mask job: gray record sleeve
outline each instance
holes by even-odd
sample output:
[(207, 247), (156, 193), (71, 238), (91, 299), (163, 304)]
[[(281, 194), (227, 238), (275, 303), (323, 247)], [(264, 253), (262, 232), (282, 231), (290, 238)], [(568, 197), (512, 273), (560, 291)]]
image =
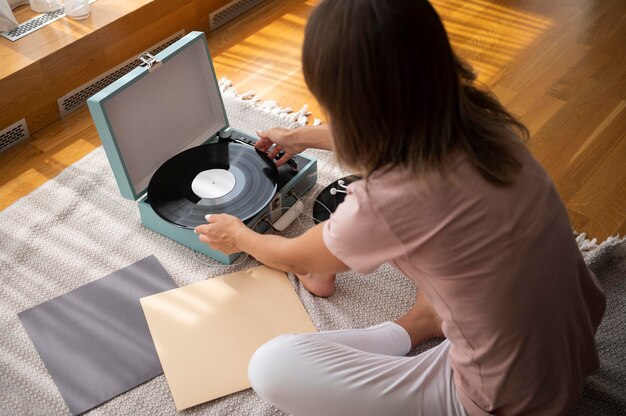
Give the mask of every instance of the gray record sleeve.
[(79, 414), (91, 409), (163, 373), (140, 303), (140, 298), (178, 287), (154, 255), (150, 256), (127, 267), (18, 314), (21, 321), (72, 414)]

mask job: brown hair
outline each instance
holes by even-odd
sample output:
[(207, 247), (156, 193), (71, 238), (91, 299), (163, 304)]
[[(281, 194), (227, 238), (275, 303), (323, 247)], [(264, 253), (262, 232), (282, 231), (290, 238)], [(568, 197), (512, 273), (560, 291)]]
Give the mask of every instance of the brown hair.
[(515, 156), (515, 150), (528, 136), (528, 130), (502, 107), (493, 95), (474, 86), (475, 75), (469, 66), (455, 56), (442, 23), (433, 7), (426, 0), (325, 0), (313, 11), (307, 23), (302, 57), (304, 77), (308, 86), (330, 117), (336, 153), (339, 161), (368, 175), (377, 170), (401, 166), (407, 167), (417, 174), (433, 168), (445, 174), (446, 159), (455, 149), (462, 149), (485, 179), (495, 184), (506, 185), (513, 182), (522, 165)]

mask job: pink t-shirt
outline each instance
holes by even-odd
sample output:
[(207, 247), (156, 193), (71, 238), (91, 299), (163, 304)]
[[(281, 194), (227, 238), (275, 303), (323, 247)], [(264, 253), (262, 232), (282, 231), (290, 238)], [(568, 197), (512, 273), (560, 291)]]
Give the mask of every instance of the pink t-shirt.
[(367, 273), (388, 261), (419, 285), (443, 321), (443, 331), (451, 342), (450, 359), (460, 400), (470, 415), (501, 414), (513, 415), (534, 414), (556, 415), (566, 412), (580, 395), (584, 377), (599, 367), (594, 335), (605, 309), (605, 298), (595, 276), (586, 266), (575, 241), (566, 211), (548, 175), (525, 149), (520, 151), (523, 168), (515, 184), (509, 187), (497, 187), (483, 179), (464, 154), (456, 154), (446, 178), (433, 171), (418, 179), (399, 169), (372, 175), (369, 180), (351, 183), (345, 200), (325, 224), (323, 234), (325, 244), (334, 255), (355, 271)]

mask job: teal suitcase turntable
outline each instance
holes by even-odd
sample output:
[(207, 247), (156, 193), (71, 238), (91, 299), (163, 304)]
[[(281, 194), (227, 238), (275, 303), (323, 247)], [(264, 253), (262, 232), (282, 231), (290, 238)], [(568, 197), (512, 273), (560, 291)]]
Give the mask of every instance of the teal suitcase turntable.
[[(225, 143), (240, 151), (242, 146), (248, 146), (253, 153), (252, 146), (256, 140), (253, 135), (230, 128), (204, 34), (193, 31), (155, 56), (145, 54), (140, 56), (143, 64), (88, 99), (88, 106), (121, 193), (126, 198), (137, 201), (143, 225), (182, 244), (207, 255), (225, 264), (231, 264), (240, 253), (228, 255), (212, 249), (199, 241), (192, 227), (164, 215), (160, 205), (151, 206), (149, 185), (157, 202), (154, 185), (149, 184), (156, 172), (162, 173), (165, 164), (197, 149), (220, 148)], [(282, 166), (271, 175), (276, 185), (270, 194), (252, 198), (247, 194), (246, 201), (254, 205), (243, 222), (256, 231), (264, 232), (290, 207), (315, 184), (317, 177), (317, 162), (313, 158), (297, 155), (291, 164)], [(226, 166), (215, 177), (210, 171), (204, 171), (212, 182), (227, 183), (221, 192), (227, 194), (249, 179), (250, 175), (242, 175), (240, 170)], [(212, 195), (205, 182), (199, 187), (186, 182), (180, 186), (189, 188), (185, 192), (201, 193), (204, 188), (210, 195), (202, 195), (198, 199), (220, 197), (222, 201), (229, 201), (222, 195)], [(265, 169), (258, 169), (258, 176), (268, 175)]]

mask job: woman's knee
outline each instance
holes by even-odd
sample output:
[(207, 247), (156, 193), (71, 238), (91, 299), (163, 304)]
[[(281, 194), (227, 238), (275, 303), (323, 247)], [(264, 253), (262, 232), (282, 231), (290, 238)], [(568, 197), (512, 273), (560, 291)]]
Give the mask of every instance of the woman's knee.
[(303, 346), (306, 342), (306, 334), (284, 334), (273, 339), (264, 344), (256, 350), (251, 359), (248, 368), (248, 377), (251, 385), (257, 394), (272, 403), (276, 404), (280, 401), (280, 397), (288, 392), (292, 377), (300, 372), (296, 368), (302, 364), (303, 355), (301, 354)]

